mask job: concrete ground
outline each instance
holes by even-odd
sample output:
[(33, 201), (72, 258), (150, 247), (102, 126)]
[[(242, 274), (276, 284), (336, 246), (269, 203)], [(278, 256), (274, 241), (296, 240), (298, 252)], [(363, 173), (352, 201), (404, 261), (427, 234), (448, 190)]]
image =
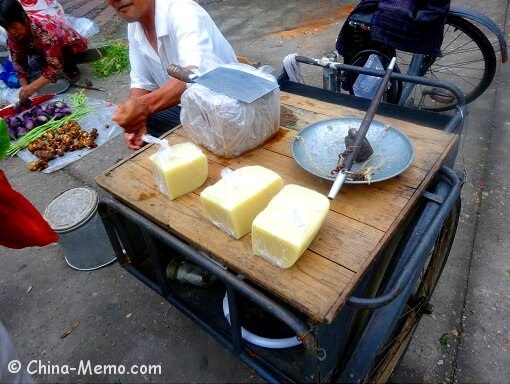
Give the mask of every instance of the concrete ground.
[[(16, 251), (0, 247), (0, 318), (10, 333), (23, 363), (38, 359), (44, 364), (77, 365), (80, 360), (90, 360), (98, 364), (162, 364), (162, 375), (97, 375), (93, 376), (48, 372), (33, 376), (39, 382), (250, 382), (262, 380), (195, 324), (116, 264), (90, 272), (79, 272), (67, 267), (60, 247), (52, 246)], [(508, 107), (510, 66), (501, 65), (492, 87), (469, 107), (469, 115), (456, 168), (467, 171), (467, 181), (464, 187), (461, 220), (452, 252), (432, 300), (436, 310), (432, 315), (424, 317), (407, 352), (392, 378), (392, 382), (479, 382), (506, 383), (510, 374), (510, 335), (507, 320), (510, 316), (510, 221), (508, 168), (509, 164), (510, 125)], [(345, 1), (304, 1), (227, 0), (202, 2), (239, 54), (280, 70), (282, 58), (293, 51), (316, 57), (333, 48), (337, 34), (352, 3)], [(130, 153), (119, 137), (80, 160), (50, 175), (30, 172), (19, 158), (4, 160), (0, 165), (15, 188), (29, 198), (41, 212), (56, 195), (69, 188), (87, 186), (97, 189), (94, 177)], [(62, 0), (66, 13), (93, 18), (102, 29), (91, 41), (98, 43), (124, 37), (125, 26), (101, 0), (90, 1)], [(90, 91), (89, 95), (116, 103), (128, 95), (129, 79), (125, 73), (103, 80), (92, 77), (89, 66), (82, 65), (83, 74), (107, 92)], [(460, 0), (453, 2), (477, 9), (489, 16), (508, 34), (508, 1), (494, 0), (483, 2)], [(311, 69), (307, 75), (314, 84), (321, 78)]]

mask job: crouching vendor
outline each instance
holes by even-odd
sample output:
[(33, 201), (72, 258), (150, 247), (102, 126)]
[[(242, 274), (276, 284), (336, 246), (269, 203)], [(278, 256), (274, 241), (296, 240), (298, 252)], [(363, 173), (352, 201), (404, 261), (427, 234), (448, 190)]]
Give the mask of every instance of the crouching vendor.
[(13, 64), (18, 76), (21, 87), (19, 95), (20, 101), (24, 101), (50, 83), (56, 82), (60, 77), (65, 77), (73, 83), (79, 80), (79, 70), (76, 64), (79, 62), (79, 58), (88, 48), (86, 39), (80, 35), (71, 27), (65, 23), (50, 17), (42, 15), (28, 15), (17, 0), (1, 0), (0, 5), (0, 25), (7, 31), (7, 43)]

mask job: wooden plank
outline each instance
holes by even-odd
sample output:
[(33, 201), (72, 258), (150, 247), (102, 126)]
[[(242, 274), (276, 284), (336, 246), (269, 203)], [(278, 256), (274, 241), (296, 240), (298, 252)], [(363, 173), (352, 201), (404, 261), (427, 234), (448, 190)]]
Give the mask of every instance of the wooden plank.
[[(340, 214), (329, 214), (320, 232), (310, 247), (312, 251), (317, 253), (342, 266), (355, 272), (359, 271), (360, 266), (364, 264), (366, 259), (381, 240), (385, 233), (373, 227)], [(142, 177), (140, 173), (142, 169), (146, 172), (143, 177), (147, 179), (147, 183), (150, 184), (150, 177), (145, 176), (148, 174), (152, 175), (151, 166), (148, 157), (157, 150), (154, 146), (146, 151), (143, 156), (139, 156), (131, 160), (134, 164), (138, 165), (141, 169), (137, 168), (136, 177)], [(194, 192), (198, 197), (204, 188), (215, 183), (221, 178), (222, 165), (209, 161), (209, 174), (208, 178), (204, 184)], [(152, 188), (143, 195), (146, 196), (154, 197), (160, 193), (153, 182)], [(151, 215), (158, 216), (160, 212), (150, 210)], [(200, 202), (193, 201), (193, 204), (200, 204)]]
[[(330, 118), (338, 118), (353, 117), (364, 118), (365, 111), (355, 109), (335, 104), (311, 99), (298, 95), (281, 92), (281, 104), (293, 111), (297, 108)], [(437, 139), (441, 139), (445, 135), (453, 135), (448, 133), (422, 125), (415, 124), (410, 122), (375, 114), (374, 120), (390, 124), (399, 129), (406, 129), (406, 134), (410, 135), (415, 135), (430, 144), (434, 144)]]
[[(401, 210), (407, 202), (407, 198), (368, 185), (345, 185), (336, 199), (331, 202), (331, 210), (338, 212), (355, 220), (383, 231), (387, 230), (395, 218), (395, 213)], [(248, 152), (237, 158), (229, 160), (218, 157), (208, 151), (204, 150), (209, 160), (224, 167), (235, 169), (243, 166), (258, 165), (274, 170), (283, 178), (286, 184), (298, 184), (315, 190), (326, 195), (331, 187), (331, 183), (307, 172), (296, 164), (292, 158), (263, 148), (259, 148)], [(171, 145), (188, 141), (188, 139), (180, 133), (171, 136), (169, 141)], [(219, 173), (208, 175), (213, 178), (207, 182), (214, 182), (220, 178)], [(136, 161), (146, 161), (142, 157)], [(146, 167), (150, 168), (150, 164), (146, 163)]]

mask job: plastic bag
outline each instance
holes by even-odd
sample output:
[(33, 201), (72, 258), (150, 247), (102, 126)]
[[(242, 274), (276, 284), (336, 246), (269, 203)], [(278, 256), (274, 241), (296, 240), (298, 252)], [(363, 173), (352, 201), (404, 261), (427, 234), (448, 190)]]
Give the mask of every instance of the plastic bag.
[[(202, 145), (218, 156), (229, 158), (237, 157), (243, 153), (262, 144), (278, 131), (280, 122), (280, 93), (278, 88), (251, 103), (245, 103), (209, 89), (198, 84), (192, 84), (183, 94), (181, 98), (181, 122), (184, 129), (193, 142)], [(257, 69), (244, 64), (231, 64), (224, 67), (240, 70), (265, 78), (276, 83), (276, 78), (267, 72), (270, 67), (262, 67)]]
[[(82, 36), (86, 38), (90, 38), (99, 32), (99, 28), (95, 22), (89, 19), (82, 17), (78, 18), (70, 15), (66, 15), (62, 6), (57, 0), (19, 0), (25, 11), (30, 15), (46, 15), (68, 24)], [(4, 28), (0, 27), (0, 46), (6, 46), (7, 35)]]
[[(172, 151), (168, 142), (165, 138), (165, 140), (159, 139), (150, 135), (142, 135), (142, 139), (146, 142), (150, 144), (156, 144), (160, 146), (160, 148), (155, 154), (151, 156), (152, 161), (157, 164), (160, 168), (164, 168), (164, 164), (173, 156)], [(159, 171), (154, 166), (153, 170), (154, 178), (157, 186), (161, 193), (168, 196), (168, 190), (166, 184)]]
[(13, 104), (19, 101), (19, 94), (20, 88), (9, 88), (1, 79), (0, 81), (0, 106), (4, 107), (8, 105)]
[(89, 38), (99, 33), (99, 28), (95, 22), (87, 18), (81, 17), (75, 17), (70, 15), (66, 15), (65, 17), (67, 24), (77, 31), (80, 35), (86, 38)]
[(47, 15), (65, 22), (64, 13), (64, 9), (57, 0), (19, 0), (24, 9), (29, 15), (32, 14)]
[[(355, 95), (361, 97), (369, 99), (373, 99), (376, 92), (382, 79), (382, 78), (374, 76), (360, 74), (357, 78), (353, 85), (353, 90)], [(384, 70), (382, 63), (377, 54), (371, 54), (367, 60), (364, 66), (366, 68), (381, 70)]]
[(10, 59), (7, 59), (0, 73), (0, 80), (1, 80), (10, 88), (19, 88), (20, 86), (19, 80), (15, 69), (14, 68), (13, 64)]
[(157, 187), (164, 195), (173, 200), (198, 188), (206, 181), (208, 174), (208, 165), (207, 158), (203, 153), (200, 148), (190, 142), (181, 143), (170, 146), (166, 139), (162, 140), (149, 135), (143, 135), (142, 138), (146, 143), (157, 144), (161, 147), (156, 153), (150, 156), (150, 158)]

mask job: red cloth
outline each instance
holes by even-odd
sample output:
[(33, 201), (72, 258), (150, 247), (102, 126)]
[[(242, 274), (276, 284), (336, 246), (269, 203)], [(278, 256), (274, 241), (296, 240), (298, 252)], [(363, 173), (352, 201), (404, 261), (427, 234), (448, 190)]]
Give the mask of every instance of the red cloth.
[(0, 170), (0, 245), (10, 248), (19, 249), (27, 247), (48, 245), (57, 241), (58, 237), (34, 206), (24, 197), (11, 187), (3, 171)]

